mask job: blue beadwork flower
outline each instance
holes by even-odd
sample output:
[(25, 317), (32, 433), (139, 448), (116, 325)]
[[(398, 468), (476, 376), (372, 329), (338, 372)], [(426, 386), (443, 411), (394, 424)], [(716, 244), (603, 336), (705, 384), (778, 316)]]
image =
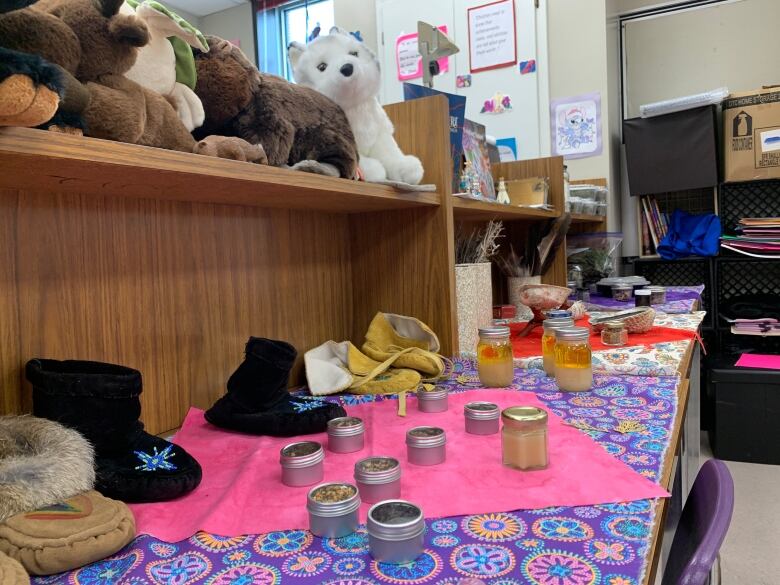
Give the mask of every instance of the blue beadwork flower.
[(648, 519), (636, 516), (617, 515), (607, 516), (602, 523), (602, 529), (612, 536), (632, 541), (642, 541), (647, 538), (650, 533), (651, 523)]
[(365, 569), (366, 565), (365, 561), (358, 557), (351, 557), (353, 556), (339, 559), (333, 563), (332, 569), (335, 574), (345, 576), (351, 576), (359, 574)]
[(300, 413), (317, 409), (322, 407), (327, 403), (323, 399), (317, 398), (305, 398), (301, 397), (290, 401), (290, 403), (293, 407), (296, 413)]
[(533, 523), (532, 530), (538, 537), (567, 542), (573, 542), (585, 540), (592, 537), (594, 533), (592, 528), (585, 522), (574, 518), (562, 517), (552, 517), (548, 518), (541, 518)]
[(141, 465), (135, 467), (136, 470), (145, 471), (170, 470), (176, 470), (177, 468), (169, 459), (176, 455), (172, 452), (174, 445), (170, 444), (159, 453), (155, 445), (153, 454), (146, 453), (142, 451), (136, 451), (134, 452), (141, 462)]

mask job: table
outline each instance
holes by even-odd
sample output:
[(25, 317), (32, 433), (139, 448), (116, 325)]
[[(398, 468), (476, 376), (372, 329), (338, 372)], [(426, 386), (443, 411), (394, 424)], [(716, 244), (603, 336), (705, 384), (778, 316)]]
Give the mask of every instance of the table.
[[(93, 583), (144, 585), (161, 583), (225, 585), (229, 583), (280, 583), (306, 578), (308, 582), (341, 585), (376, 585), (382, 583), (427, 583), (449, 585), (471, 575), (495, 584), (548, 583), (550, 577), (563, 572), (568, 577), (558, 585), (633, 585), (651, 581), (657, 567), (662, 541), (660, 526), (671, 518), (671, 503), (641, 500), (616, 504), (496, 513), (428, 520), (425, 554), (413, 565), (396, 566), (377, 564), (368, 556), (365, 529), (339, 540), (316, 539), (303, 530), (256, 535), (224, 536), (200, 533), (181, 543), (169, 544), (143, 535), (114, 557), (68, 574), (35, 579), (38, 584)], [(599, 444), (640, 473), (667, 486), (671, 485), (677, 447), (683, 432), (689, 385), (675, 376), (597, 376), (594, 392), (575, 394), (561, 393), (544, 372), (517, 370), (513, 387), (535, 391), (554, 413), (579, 426)], [(470, 361), (456, 359), (454, 376), (445, 384), (456, 392), (481, 386)], [(633, 421), (642, 425), (642, 434), (615, 432), (620, 421)], [(333, 398), (347, 405), (391, 397), (344, 396)], [(689, 363), (695, 358), (692, 348)]]

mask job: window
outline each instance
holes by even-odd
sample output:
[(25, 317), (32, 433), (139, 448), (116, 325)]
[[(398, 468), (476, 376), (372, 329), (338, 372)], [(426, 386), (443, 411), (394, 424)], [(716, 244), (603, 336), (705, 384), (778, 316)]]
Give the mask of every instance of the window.
[[(306, 43), (314, 31), (318, 29), (319, 34), (326, 34), (334, 24), (334, 11), (333, 0), (298, 0), (282, 3), (257, 0), (257, 38), (258, 64), (261, 71), (278, 75), (294, 81), (287, 57), (287, 46), (294, 41)], [(277, 6), (264, 8), (272, 4)]]

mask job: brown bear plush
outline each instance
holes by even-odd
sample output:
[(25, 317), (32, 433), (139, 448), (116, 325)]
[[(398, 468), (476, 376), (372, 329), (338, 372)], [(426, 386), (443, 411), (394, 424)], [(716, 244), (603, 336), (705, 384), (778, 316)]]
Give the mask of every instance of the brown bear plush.
[(277, 76), (260, 73), (237, 47), (218, 37), (208, 36), (209, 53), (195, 51), (197, 75), (195, 92), (202, 101), (205, 112), (205, 124), (194, 132), (196, 137), (214, 133), (240, 137), (253, 144), (262, 144), (271, 166), (289, 165), (296, 169), (334, 175), (352, 179), (357, 176), (357, 148), (348, 120), (340, 107), (317, 91), (291, 83)]
[(162, 96), (144, 88), (122, 75), (134, 65), (138, 49), (150, 40), (146, 24), (133, 16), (117, 14), (124, 0), (41, 0), (32, 9), (55, 17), (66, 27), (52, 25), (51, 19), (42, 20), (37, 28), (9, 26), (0, 31), (6, 46), (42, 56), (73, 74), (89, 90), (89, 103), (83, 113), (87, 135), (117, 141), (255, 162), (266, 162), (262, 148), (235, 137), (208, 136), (198, 143), (179, 119), (172, 105)]

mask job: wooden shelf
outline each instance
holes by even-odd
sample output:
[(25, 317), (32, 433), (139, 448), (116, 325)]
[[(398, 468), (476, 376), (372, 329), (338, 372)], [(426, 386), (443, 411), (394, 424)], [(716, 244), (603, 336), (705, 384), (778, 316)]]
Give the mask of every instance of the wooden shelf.
[(555, 218), (560, 215), (556, 211), (519, 207), (496, 203), (467, 199), (459, 197), (453, 197), (453, 212), (456, 220), (489, 220), (493, 219), (502, 220), (534, 220)]
[(600, 223), (606, 220), (605, 216), (587, 214), (571, 213), (572, 223)]
[(283, 209), (312, 210), (339, 213), (355, 213), (437, 206), (441, 203), (439, 193), (402, 192), (390, 187), (193, 154), (23, 128), (1, 128), (0, 133), (0, 188), (53, 190), (148, 199), (172, 200)]

